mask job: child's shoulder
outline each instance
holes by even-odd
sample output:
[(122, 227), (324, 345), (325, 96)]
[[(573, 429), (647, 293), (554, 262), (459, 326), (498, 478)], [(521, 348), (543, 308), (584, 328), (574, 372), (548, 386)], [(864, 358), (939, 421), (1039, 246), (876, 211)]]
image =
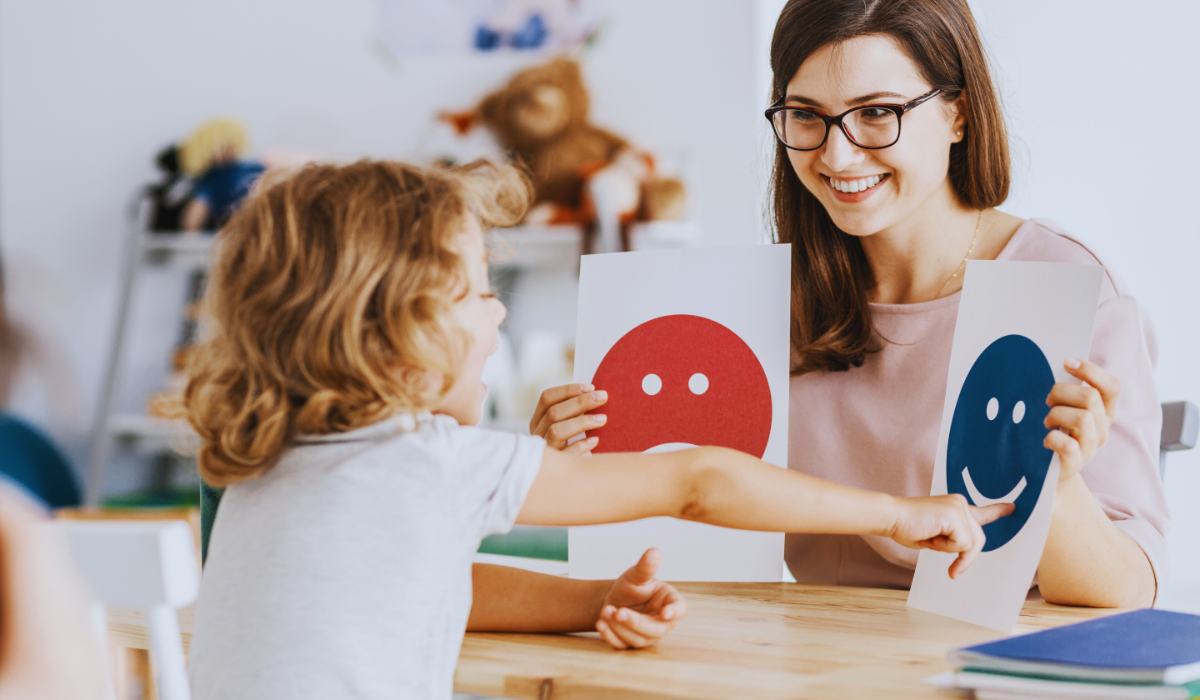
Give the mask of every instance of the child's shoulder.
[(299, 436), (285, 458), (289, 461), (324, 461), (330, 457), (349, 465), (383, 468), (391, 472), (435, 468), (446, 477), (456, 473), (475, 474), (489, 466), (501, 469), (515, 461), (525, 462), (532, 461), (539, 465), (544, 442), (541, 438), (471, 426), (462, 426), (449, 416), (427, 413), (417, 415), (401, 414), (353, 431), (315, 436)]

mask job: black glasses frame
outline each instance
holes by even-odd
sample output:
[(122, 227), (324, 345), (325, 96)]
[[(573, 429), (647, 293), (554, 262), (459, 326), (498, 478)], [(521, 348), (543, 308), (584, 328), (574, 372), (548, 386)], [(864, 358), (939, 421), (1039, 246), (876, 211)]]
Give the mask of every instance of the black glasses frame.
[[(838, 126), (849, 141), (859, 148), (870, 150), (877, 150), (890, 147), (900, 139), (903, 114), (941, 94), (943, 90), (935, 89), (908, 102), (900, 105), (887, 103), (862, 105), (831, 117), (813, 109), (793, 106), (777, 103), (766, 110), (764, 114), (779, 142), (788, 149), (807, 152), (821, 148), (827, 140), (830, 128), (834, 125)], [(896, 139), (884, 146), (865, 146), (859, 143), (845, 127), (843, 120), (848, 114), (865, 109), (885, 109), (893, 112), (897, 118), (897, 130)], [(774, 121), (774, 114), (785, 110), (804, 111), (821, 119), (825, 124), (825, 135), (819, 144), (811, 148), (799, 148), (788, 145), (779, 133)]]

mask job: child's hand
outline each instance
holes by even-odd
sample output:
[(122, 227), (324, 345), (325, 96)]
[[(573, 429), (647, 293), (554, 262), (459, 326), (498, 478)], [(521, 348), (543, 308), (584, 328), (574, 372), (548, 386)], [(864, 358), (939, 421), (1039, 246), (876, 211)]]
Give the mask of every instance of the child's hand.
[(1046, 402), (1051, 408), (1043, 424), (1050, 430), (1044, 442), (1045, 447), (1056, 452), (1060, 460), (1059, 484), (1076, 475), (1106, 441), (1109, 428), (1113, 422), (1121, 387), (1120, 382), (1113, 374), (1090, 362), (1077, 360), (1069, 360), (1064, 363), (1066, 371), (1087, 384), (1059, 383), (1054, 385)]
[(580, 440), (568, 446), (566, 441), (577, 435), (603, 426), (606, 421), (606, 415), (586, 413), (599, 407), (607, 401), (607, 392), (594, 390), (595, 386), (588, 384), (570, 384), (547, 389), (542, 393), (530, 423), (530, 433), (544, 438), (550, 447), (572, 453), (583, 454), (591, 451), (597, 444), (598, 438)]
[(954, 578), (966, 571), (983, 547), (986, 539), (981, 526), (1011, 513), (1015, 507), (1008, 503), (990, 505), (982, 508), (970, 506), (965, 497), (957, 494), (941, 496), (896, 499), (898, 506), (897, 514), (887, 536), (906, 547), (933, 550), (960, 554), (949, 568), (949, 577)]
[(653, 645), (666, 635), (687, 612), (687, 604), (681, 594), (670, 585), (654, 578), (662, 556), (657, 549), (648, 549), (636, 564), (615, 581), (602, 602), (599, 618), (595, 627), (603, 639), (616, 649), (641, 648)]

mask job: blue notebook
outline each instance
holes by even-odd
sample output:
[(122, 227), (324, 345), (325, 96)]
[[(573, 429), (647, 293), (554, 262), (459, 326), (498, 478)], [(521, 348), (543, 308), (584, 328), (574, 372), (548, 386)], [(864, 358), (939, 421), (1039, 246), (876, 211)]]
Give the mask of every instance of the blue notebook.
[(977, 670), (1087, 681), (1181, 685), (1200, 679), (1200, 616), (1152, 609), (1143, 609), (969, 647), (951, 652), (950, 661), (957, 666)]

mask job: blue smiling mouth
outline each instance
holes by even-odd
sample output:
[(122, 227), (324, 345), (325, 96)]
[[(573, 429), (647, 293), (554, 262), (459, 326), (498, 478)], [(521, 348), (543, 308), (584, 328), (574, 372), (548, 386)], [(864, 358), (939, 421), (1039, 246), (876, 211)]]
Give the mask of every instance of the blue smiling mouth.
[(970, 476), (969, 472), (969, 468), (964, 467), (962, 471), (962, 477), (969, 497), (973, 504), (979, 507), (983, 507), (999, 503), (1014, 503), (1019, 497), (1027, 486), (1027, 481), (1023, 475), (1020, 480), (1014, 488), (1007, 494), (999, 498), (989, 498), (983, 495), (975, 485)]

